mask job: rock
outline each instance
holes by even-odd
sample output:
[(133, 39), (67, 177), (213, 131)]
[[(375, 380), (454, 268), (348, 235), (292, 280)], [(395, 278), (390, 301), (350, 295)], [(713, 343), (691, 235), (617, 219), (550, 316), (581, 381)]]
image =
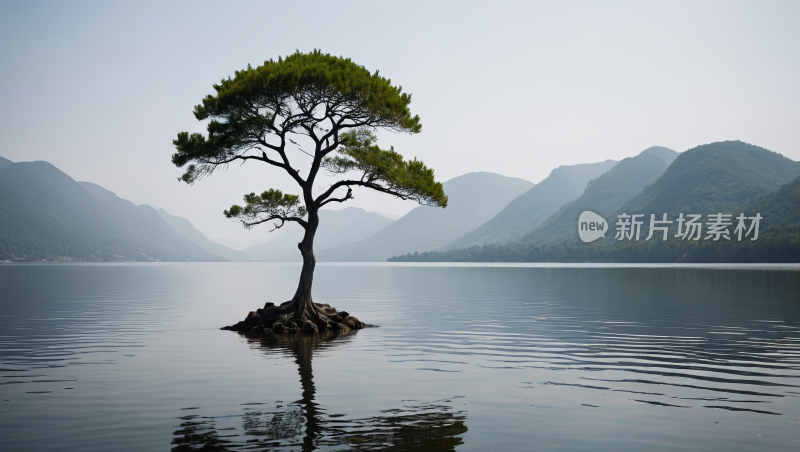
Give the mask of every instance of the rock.
[(288, 323), (293, 319), (294, 315), (293, 313), (289, 313), (287, 314), (283, 314), (277, 317), (275, 323)]
[(300, 326), (300, 331), (305, 334), (315, 334), (319, 332), (318, 328), (313, 322), (306, 320), (302, 320)]
[(351, 330), (365, 328), (365, 324), (345, 311), (338, 312), (327, 303), (313, 303), (316, 311), (310, 318), (295, 318), (295, 313), (281, 313), (286, 311), (285, 307), (289, 302), (284, 303), (279, 307), (269, 301), (264, 307), (248, 313), (246, 319), (223, 329), (242, 332), (252, 332), (258, 334), (290, 334), (294, 333), (317, 334), (321, 331), (332, 330), (346, 333)]
[(356, 318), (354, 317), (349, 317), (345, 319), (343, 323), (349, 327), (353, 329), (361, 329), (365, 327), (365, 325)]

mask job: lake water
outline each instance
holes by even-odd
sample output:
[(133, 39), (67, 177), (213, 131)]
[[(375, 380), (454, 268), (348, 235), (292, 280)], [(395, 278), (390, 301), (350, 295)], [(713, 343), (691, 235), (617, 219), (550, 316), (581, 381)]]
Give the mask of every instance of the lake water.
[(300, 267), (292, 264), (229, 263), (221, 264), (0, 264), (0, 451), (289, 450), (441, 450), (478, 451), (579, 450), (800, 450), (800, 266), (752, 267), (588, 266), (409, 264), (317, 265), (314, 298), (378, 326), (340, 337), (300, 338), (250, 337), (218, 328), (235, 323), (263, 303), (288, 301), (295, 289)]

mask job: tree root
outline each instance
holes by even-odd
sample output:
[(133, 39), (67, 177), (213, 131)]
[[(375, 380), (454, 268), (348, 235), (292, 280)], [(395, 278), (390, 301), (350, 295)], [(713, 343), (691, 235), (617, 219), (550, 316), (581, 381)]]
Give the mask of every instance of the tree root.
[(313, 309), (307, 307), (300, 312), (294, 312), (288, 309), (291, 302), (286, 302), (278, 306), (268, 301), (263, 309), (252, 311), (247, 315), (246, 319), (231, 326), (224, 327), (221, 329), (242, 332), (251, 332), (261, 334), (310, 334), (315, 335), (323, 331), (335, 331), (344, 333), (369, 326), (344, 311), (339, 312), (328, 304), (312, 303)]

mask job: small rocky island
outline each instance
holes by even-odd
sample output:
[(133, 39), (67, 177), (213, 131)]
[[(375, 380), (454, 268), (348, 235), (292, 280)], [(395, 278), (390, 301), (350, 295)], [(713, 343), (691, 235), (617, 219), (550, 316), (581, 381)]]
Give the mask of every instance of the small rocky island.
[[(278, 306), (271, 302), (267, 302), (263, 309), (258, 309), (250, 312), (245, 319), (231, 326), (226, 326), (221, 329), (242, 332), (250, 332), (264, 334), (293, 334), (297, 333), (312, 334), (319, 333), (320, 328), (312, 321), (300, 316), (296, 316), (295, 312), (287, 311), (292, 301), (288, 301)], [(372, 326), (365, 324), (345, 311), (339, 312), (328, 304), (312, 303), (320, 318), (323, 317), (322, 329), (344, 333), (354, 330)]]

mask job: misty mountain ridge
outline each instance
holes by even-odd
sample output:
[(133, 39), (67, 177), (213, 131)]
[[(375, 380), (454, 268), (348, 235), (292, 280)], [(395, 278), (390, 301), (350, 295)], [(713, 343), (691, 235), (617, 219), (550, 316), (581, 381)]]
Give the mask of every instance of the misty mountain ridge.
[(195, 228), (189, 220), (169, 214), (164, 209), (156, 208), (155, 211), (172, 229), (203, 249), (208, 253), (219, 256), (230, 261), (250, 261), (249, 256), (240, 251), (232, 249), (212, 241), (208, 238), (200, 231)]
[(2, 157), (0, 157), (0, 169), (2, 169), (14, 163), (14, 162), (11, 161)]
[[(95, 184), (84, 182), (77, 182), (51, 164), (43, 161), (14, 163), (0, 157), (0, 164), (4, 165), (0, 170), (0, 258), (19, 260), (154, 261), (220, 261), (227, 260), (206, 250), (171, 227), (154, 208), (144, 205), (138, 206)], [(218, 248), (209, 247), (216, 251), (225, 251)], [(190, 224), (188, 220), (178, 219)]]
[(614, 212), (643, 187), (663, 174), (670, 164), (678, 157), (679, 153), (670, 149), (661, 147), (650, 147), (636, 156), (623, 159), (610, 170), (589, 182), (580, 197), (567, 203), (549, 217), (528, 235), (522, 238), (520, 242), (537, 244), (559, 242), (577, 236), (574, 226), (581, 212), (589, 209), (605, 217)]
[(148, 243), (159, 249), (170, 249), (177, 253), (194, 259), (205, 260), (224, 260), (219, 256), (212, 255), (171, 228), (152, 207), (145, 205), (136, 205), (129, 201), (119, 198), (113, 193), (95, 184), (87, 182), (78, 182), (78, 184), (98, 200), (104, 204), (113, 212), (128, 226), (133, 229), (131, 235), (141, 242)]
[(446, 245), (444, 249), (454, 249), (479, 244), (512, 242), (522, 238), (563, 205), (581, 195), (589, 181), (606, 172), (617, 164), (613, 159), (604, 162), (563, 166), (554, 169), (546, 179), (511, 201), (491, 219), (466, 235)]
[[(550, 218), (525, 241), (460, 248), (437, 252), (411, 253), (390, 260), (402, 262), (731, 262), (800, 262), (800, 163), (763, 148), (738, 141), (725, 141), (698, 146), (678, 155), (661, 175), (637, 190), (616, 209), (622, 194), (635, 188), (637, 183), (623, 183), (647, 180), (661, 164), (644, 156), (670, 156), (662, 150), (641, 153), (638, 157), (623, 160), (618, 167), (590, 183), (580, 200), (566, 205)], [(708, 214), (719, 213), (731, 214), (730, 240), (708, 241), (705, 226), (700, 240), (682, 240), (674, 236), (677, 231), (676, 219), (679, 213), (702, 214), (704, 224)], [(602, 212), (610, 229), (605, 237), (590, 243), (579, 242), (577, 231), (577, 216), (584, 209)], [(644, 214), (639, 240), (614, 239), (617, 215), (624, 213)], [(734, 239), (735, 218), (740, 212), (751, 218), (761, 212), (760, 233), (758, 241)], [(649, 240), (649, 213), (666, 214), (671, 223), (667, 241), (659, 239)]]
[(162, 260), (187, 259), (170, 249), (162, 250), (147, 242), (140, 242), (135, 231), (120, 218), (68, 176), (49, 163), (40, 161), (15, 163), (0, 170), (0, 255), (51, 260), (65, 258), (84, 260)]
[[(800, 164), (772, 151), (736, 140), (701, 145), (680, 154), (667, 148), (654, 146), (623, 160), (557, 167), (539, 184), (486, 172), (464, 174), (443, 183), (450, 202), (445, 210), (420, 205), (395, 222), (384, 215), (354, 207), (338, 210), (322, 209), (314, 249), (318, 261), (384, 261), (390, 257), (435, 250), (445, 253), (468, 249), (463, 243), (526, 246), (578, 245), (576, 225), (579, 212), (591, 209), (608, 220), (611, 235), (592, 244), (596, 249), (609, 249), (610, 257), (620, 245), (613, 238), (615, 216), (621, 213), (667, 213), (672, 220), (679, 213), (762, 213), (764, 230), (794, 230), (800, 227)], [(95, 184), (75, 181), (46, 161), (14, 163), (0, 157), (0, 258), (48, 259), (166, 261), (301, 261), (297, 247), (304, 230), (290, 222), (276, 239), (236, 251), (211, 241), (186, 220), (146, 205), (136, 205)], [(640, 234), (646, 237), (649, 229), (645, 223)]]
[(638, 155), (644, 154), (648, 154), (653, 155), (661, 159), (668, 165), (669, 165), (677, 158), (680, 153), (671, 149), (665, 147), (659, 146), (653, 146), (648, 148), (643, 151)]
[(467, 233), (487, 221), (511, 201), (535, 185), (522, 179), (512, 178), (489, 172), (475, 172), (456, 177), (443, 183), (444, 189), (449, 198), (448, 207), (443, 209), (426, 206), (418, 206), (401, 218), (393, 222), (364, 240), (321, 250), (315, 254), (318, 260), (332, 262), (337, 261), (354, 262), (384, 261), (393, 255), (419, 250), (434, 249), (447, 245), (459, 236)]

